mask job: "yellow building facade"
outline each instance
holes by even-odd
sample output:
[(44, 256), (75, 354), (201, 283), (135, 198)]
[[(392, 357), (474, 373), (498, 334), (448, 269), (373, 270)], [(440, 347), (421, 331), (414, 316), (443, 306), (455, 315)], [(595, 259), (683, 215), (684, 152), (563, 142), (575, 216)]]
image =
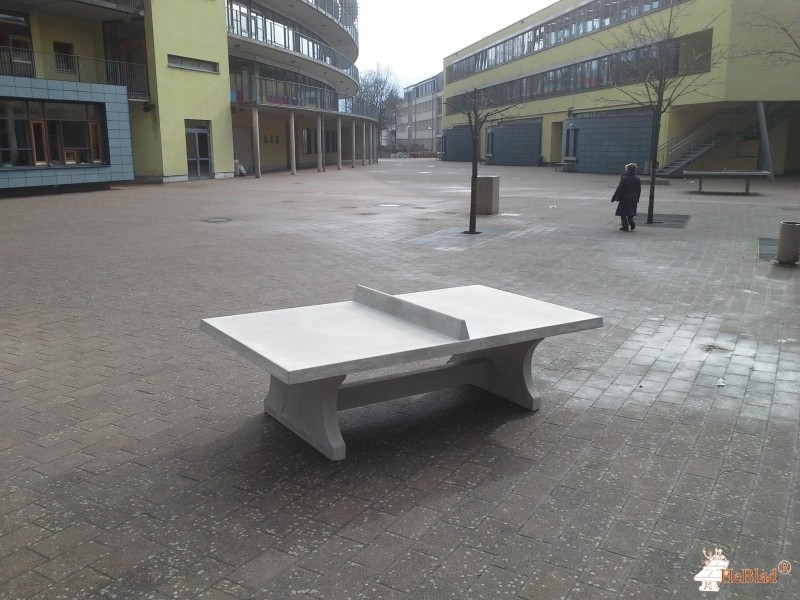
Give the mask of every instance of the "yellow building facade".
[(69, 185), (98, 186), (129, 180), (167, 182), (261, 173), (266, 170), (293, 170), (300, 168), (373, 162), (377, 107), (357, 101), (358, 73), (354, 65), (358, 53), (357, 0), (300, 0), (290, 3), (267, 0), (0, 0), (0, 189), (5, 195)]
[(653, 63), (668, 64), (666, 104), (657, 141), (658, 175), (679, 176), (684, 169), (767, 169), (777, 174), (800, 172), (800, 150), (795, 133), (800, 127), (800, 60), (781, 60), (780, 49), (791, 49), (792, 42), (777, 24), (796, 22), (797, 2), (793, 0), (562, 0), (445, 58), (445, 114), (443, 127), (446, 160), (468, 160), (465, 118), (455, 109), (477, 90), (503, 111), (500, 119), (487, 126), (481, 137), (481, 156), (496, 164), (541, 164), (562, 162), (565, 157), (574, 158), (577, 172), (619, 172), (623, 164), (634, 161), (651, 168), (651, 146), (654, 142), (653, 111), (644, 81)]

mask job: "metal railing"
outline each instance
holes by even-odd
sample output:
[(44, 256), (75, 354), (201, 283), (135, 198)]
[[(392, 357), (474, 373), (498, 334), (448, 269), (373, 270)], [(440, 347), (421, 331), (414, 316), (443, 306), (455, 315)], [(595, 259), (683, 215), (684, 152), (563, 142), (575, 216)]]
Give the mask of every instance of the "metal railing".
[(339, 112), (364, 117), (372, 120), (379, 121), (380, 111), (378, 106), (356, 97), (351, 97), (349, 98), (341, 99), (339, 102)]
[(228, 33), (261, 44), (266, 47), (279, 48), (324, 64), (343, 72), (356, 81), (360, 80), (357, 67), (351, 60), (333, 48), (297, 31), (268, 19), (263, 15), (247, 12), (243, 7), (236, 10), (228, 10), (226, 14)]
[(34, 78), (125, 86), (128, 90), (129, 97), (147, 99), (149, 98), (148, 74), (146, 65), (116, 61), (110, 61), (94, 58), (72, 55), (50, 53), (7, 47), (0, 47), (0, 75)]
[(315, 7), (319, 11), (324, 13), (340, 24), (342, 28), (346, 30), (354, 41), (358, 44), (359, 38), (358, 29), (356, 25), (356, 17), (350, 14), (343, 8), (338, 0), (301, 0), (305, 3)]
[(742, 130), (742, 124), (749, 125), (752, 121), (752, 110), (724, 110), (713, 113), (693, 126), (689, 132), (672, 138), (660, 145), (658, 149), (659, 164), (668, 165), (673, 161), (690, 154), (701, 146), (715, 143), (716, 138), (729, 137)]
[(85, 4), (100, 6), (112, 5), (118, 8), (134, 12), (142, 12), (144, 9), (144, 4), (143, 0), (77, 0), (82, 3)]
[(334, 91), (296, 83), (258, 77), (244, 77), (240, 75), (231, 75), (231, 102), (236, 103), (251, 103), (262, 105), (292, 107), (357, 116), (378, 121), (379, 107), (360, 98), (342, 98)]

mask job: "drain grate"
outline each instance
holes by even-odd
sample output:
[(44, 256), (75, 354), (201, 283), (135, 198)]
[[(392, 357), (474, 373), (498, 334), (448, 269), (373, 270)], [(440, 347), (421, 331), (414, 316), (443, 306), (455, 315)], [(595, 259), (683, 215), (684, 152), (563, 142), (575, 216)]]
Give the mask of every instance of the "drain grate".
[(669, 214), (654, 214), (653, 217), (654, 222), (651, 225), (644, 222), (640, 225), (646, 227), (675, 228), (684, 229), (691, 217), (690, 215)]
[(777, 259), (777, 250), (778, 240), (771, 238), (758, 238), (758, 261), (771, 261)]
[(438, 250), (461, 251), (465, 249), (480, 245), (493, 239), (507, 234), (507, 231), (495, 230), (484, 230), (477, 234), (467, 234), (462, 227), (452, 227), (410, 240), (407, 242), (416, 245), (431, 246)]

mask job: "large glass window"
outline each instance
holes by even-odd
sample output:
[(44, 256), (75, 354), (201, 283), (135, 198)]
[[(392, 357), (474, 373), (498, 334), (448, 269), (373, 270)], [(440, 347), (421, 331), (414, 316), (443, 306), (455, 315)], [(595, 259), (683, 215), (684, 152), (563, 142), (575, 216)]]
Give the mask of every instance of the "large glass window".
[[(532, 75), (483, 89), (495, 106), (531, 101), (550, 96), (566, 95), (589, 90), (617, 85), (642, 84), (648, 73), (661, 72), (668, 78), (706, 72), (710, 71), (713, 39), (713, 30), (709, 29), (671, 40), (667, 43), (630, 50), (623, 53), (599, 58)], [(458, 111), (455, 107), (463, 106), (466, 97), (462, 95), (448, 100), (448, 115)]]
[(536, 26), (513, 37), (452, 64), (452, 80), (455, 81), (520, 58), (525, 55), (568, 41), (576, 37), (593, 33), (602, 27), (609, 27), (652, 11), (685, 1), (686, 0), (594, 0), (579, 7)]
[(108, 164), (106, 133), (104, 125), (103, 106), (96, 104), (8, 100), (0, 98), (0, 164), (1, 168), (44, 166), (102, 164)]

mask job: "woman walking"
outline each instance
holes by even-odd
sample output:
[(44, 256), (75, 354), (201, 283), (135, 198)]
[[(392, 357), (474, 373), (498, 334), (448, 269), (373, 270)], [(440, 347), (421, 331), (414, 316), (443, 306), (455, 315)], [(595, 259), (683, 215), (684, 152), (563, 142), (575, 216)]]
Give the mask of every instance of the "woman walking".
[(630, 163), (625, 166), (625, 171), (612, 198), (611, 202), (619, 202), (615, 214), (621, 218), (621, 225), (620, 229), (624, 231), (635, 230), (635, 225), (634, 218), (637, 212), (637, 206), (640, 198), (641, 190), (641, 183), (639, 178), (636, 174), (637, 165), (634, 163)]

